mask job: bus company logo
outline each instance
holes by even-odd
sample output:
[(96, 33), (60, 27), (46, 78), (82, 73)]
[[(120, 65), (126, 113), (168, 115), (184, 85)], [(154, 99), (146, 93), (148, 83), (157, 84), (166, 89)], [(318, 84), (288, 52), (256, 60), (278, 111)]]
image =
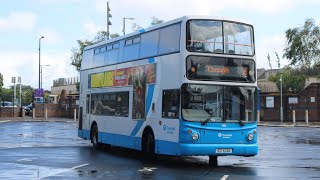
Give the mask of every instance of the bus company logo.
[(163, 130), (166, 131), (167, 127), (164, 123), (163, 128)]
[(163, 127), (163, 131), (164, 131), (169, 134), (174, 134), (174, 131), (177, 129), (175, 127), (171, 127), (169, 126), (164, 124)]
[(228, 134), (218, 133), (218, 137), (223, 138), (227, 138), (227, 139), (232, 137), (232, 134)]

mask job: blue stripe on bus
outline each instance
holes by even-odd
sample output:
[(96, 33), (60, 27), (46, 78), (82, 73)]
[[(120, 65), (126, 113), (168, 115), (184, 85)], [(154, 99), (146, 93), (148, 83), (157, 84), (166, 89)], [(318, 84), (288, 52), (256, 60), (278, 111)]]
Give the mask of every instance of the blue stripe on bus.
[(154, 89), (155, 85), (153, 84), (149, 84), (151, 85), (148, 85), (147, 95), (146, 110), (146, 116), (147, 116), (151, 106), (153, 96), (154, 92)]
[(149, 58), (148, 61), (150, 63), (154, 63), (155, 61), (156, 60), (152, 57), (153, 58)]
[(142, 126), (145, 121), (143, 120), (138, 120), (136, 126), (135, 127), (132, 131), (130, 135), (131, 136), (135, 136)]

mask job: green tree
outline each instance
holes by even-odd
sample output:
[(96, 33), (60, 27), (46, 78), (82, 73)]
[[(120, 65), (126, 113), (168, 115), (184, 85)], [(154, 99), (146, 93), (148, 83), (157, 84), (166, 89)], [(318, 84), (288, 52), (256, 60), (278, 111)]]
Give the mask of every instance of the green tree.
[(319, 65), (320, 61), (320, 36), (319, 25), (318, 27), (313, 19), (307, 19), (302, 27), (290, 28), (285, 32), (286, 36), (286, 46), (284, 50), (285, 52), (283, 56), (285, 58), (289, 59), (291, 65), (303, 65), (309, 67), (316, 65)]
[(284, 93), (287, 94), (290, 92), (296, 93), (300, 93), (304, 88), (306, 80), (306, 75), (299, 73), (299, 71), (297, 70), (295, 70), (288, 66), (281, 70), (283, 71), (278, 73), (269, 77), (269, 80), (275, 82), (278, 89), (280, 90), (280, 86), (281, 82), (280, 80), (281, 78), (281, 73), (282, 75), (282, 88)]
[[(25, 103), (29, 103), (33, 102), (34, 90), (34, 88), (29, 85), (21, 85), (22, 97), (22, 102)], [(17, 84), (16, 87), (16, 98), (19, 99), (20, 95), (20, 90), (19, 92), (20, 86), (20, 84)], [(14, 88), (14, 86), (10, 86), (10, 91), (12, 92), (11, 96), (12, 96)]]
[[(107, 32), (105, 31), (99, 31), (96, 36), (95, 36), (93, 40), (77, 40), (78, 47), (71, 50), (71, 65), (75, 66), (76, 70), (79, 71), (81, 66), (83, 51), (86, 46), (92, 45), (99, 42), (107, 40)], [(114, 34), (110, 34), (111, 39), (112, 38), (115, 38), (119, 36), (119, 34), (115, 33)]]
[(3, 76), (0, 72), (0, 96), (2, 92), (3, 82)]
[(151, 25), (154, 25), (159, 24), (164, 22), (164, 20), (162, 20), (153, 16), (151, 19), (152, 21), (151, 20)]
[(3, 88), (2, 87), (1, 100), (2, 101), (10, 101), (11, 103), (13, 96), (13, 91), (11, 89)]

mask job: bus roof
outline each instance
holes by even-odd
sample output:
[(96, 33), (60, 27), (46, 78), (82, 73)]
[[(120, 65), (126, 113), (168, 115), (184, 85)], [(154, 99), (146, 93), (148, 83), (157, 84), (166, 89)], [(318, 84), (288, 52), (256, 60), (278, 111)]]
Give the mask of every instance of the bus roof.
[(191, 15), (189, 16), (185, 16), (172, 20), (149, 27), (145, 29), (144, 28), (138, 31), (121, 36), (108, 40), (104, 41), (88, 46), (87, 46), (83, 49), (86, 50), (90, 49), (104, 45), (108, 43), (116, 42), (120, 40), (121, 40), (138, 35), (142, 33), (150, 31), (173, 24), (191, 19), (208, 19), (223, 20), (227, 21), (240, 22), (246, 24), (250, 24), (248, 23), (243, 21), (221, 17), (213, 16), (203, 16), (195, 15)]

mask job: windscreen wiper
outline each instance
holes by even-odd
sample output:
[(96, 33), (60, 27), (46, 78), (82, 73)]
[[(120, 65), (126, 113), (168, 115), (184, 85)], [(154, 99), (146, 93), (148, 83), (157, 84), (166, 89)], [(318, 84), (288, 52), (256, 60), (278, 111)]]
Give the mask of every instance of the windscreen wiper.
[(212, 116), (210, 115), (207, 119), (201, 122), (201, 125), (205, 125), (206, 123), (210, 121)]
[(238, 121), (240, 125), (240, 126), (244, 126), (246, 124), (241, 120), (239, 119)]

